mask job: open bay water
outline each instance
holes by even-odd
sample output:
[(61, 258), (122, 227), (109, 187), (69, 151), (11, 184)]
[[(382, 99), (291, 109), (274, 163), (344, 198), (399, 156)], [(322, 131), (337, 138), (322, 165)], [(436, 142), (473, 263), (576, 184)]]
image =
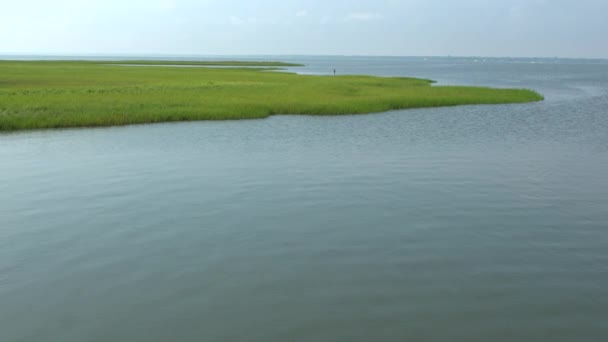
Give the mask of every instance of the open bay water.
[(428, 58), (316, 57), (276, 57), (282, 61), (307, 64), (299, 72), (324, 74), (331, 72), (431, 78), (440, 83), (532, 88), (546, 95), (543, 103), (420, 109), (368, 115), (340, 116), (275, 116), (265, 120), (175, 123), (108, 128), (21, 132), (0, 135), (0, 342), (58, 341), (488, 341), (608, 341), (608, 61)]

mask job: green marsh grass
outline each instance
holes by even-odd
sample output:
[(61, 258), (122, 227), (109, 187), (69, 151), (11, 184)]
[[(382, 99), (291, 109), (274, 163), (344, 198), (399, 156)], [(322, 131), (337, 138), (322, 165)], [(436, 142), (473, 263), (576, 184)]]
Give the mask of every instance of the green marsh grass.
[[(397, 77), (389, 78), (366, 76), (314, 76), (275, 72), (268, 72), (263, 68), (236, 68), (232, 69), (151, 67), (127, 67), (107, 64), (124, 63), (134, 64), (134, 61), (91, 62), (87, 61), (0, 61), (0, 131), (78, 127), (108, 126), (177, 121), (247, 119), (262, 118), (277, 114), (298, 114), (321, 115), (360, 114), (400, 109), (475, 104), (500, 104), (539, 101), (544, 98), (534, 91), (523, 89), (494, 89), (481, 87), (433, 86), (429, 80)], [(251, 66), (248, 61), (235, 66)], [(155, 65), (159, 61), (144, 61)], [(165, 62), (172, 65), (179, 62)]]
[[(120, 61), (110, 61), (109, 64), (147, 65), (175, 65), (208, 66), (246, 67), (292, 67), (303, 66), (302, 64), (298, 64), (273, 61), (175, 61), (141, 60), (124, 60)], [(98, 64), (100, 62), (92, 61), (90, 63)]]

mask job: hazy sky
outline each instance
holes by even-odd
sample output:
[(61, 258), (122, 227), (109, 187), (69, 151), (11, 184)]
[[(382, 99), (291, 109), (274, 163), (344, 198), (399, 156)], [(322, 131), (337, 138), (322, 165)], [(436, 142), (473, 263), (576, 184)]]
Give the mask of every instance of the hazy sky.
[(148, 53), (170, 55), (281, 54), (354, 55), (386, 55), (423, 56), (434, 55), (474, 56), (543, 56), (608, 58), (608, 0), (272, 0), (4, 0), (0, 8), (0, 53), (69, 54), (141, 54)]

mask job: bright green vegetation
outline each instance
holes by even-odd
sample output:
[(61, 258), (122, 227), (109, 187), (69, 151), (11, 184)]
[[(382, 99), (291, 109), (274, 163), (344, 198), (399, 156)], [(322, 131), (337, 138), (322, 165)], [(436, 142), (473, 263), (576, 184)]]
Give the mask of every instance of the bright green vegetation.
[[(270, 61), (165, 61), (143, 60), (125, 60), (121, 61), (111, 61), (107, 64), (147, 65), (181, 65), (204, 66), (223, 66), (236, 67), (240, 66), (245, 67), (280, 67), (299, 66), (303, 66), (302, 64), (298, 64)], [(91, 63), (99, 64), (99, 62), (88, 62)]]
[[(494, 89), (477, 87), (433, 86), (429, 80), (406, 78), (386, 78), (366, 76), (309, 76), (266, 71), (262, 69), (236, 68), (232, 69), (155, 67), (130, 67), (111, 65), (107, 62), (59, 61), (1, 61), (0, 66), (0, 131), (70, 127), (84, 127), (194, 120), (212, 120), (264, 118), (274, 114), (355, 114), (388, 111), (397, 109), (477, 104), (521, 103), (543, 100), (543, 96), (533, 91), (522, 89)], [(179, 62), (165, 62), (172, 65)]]

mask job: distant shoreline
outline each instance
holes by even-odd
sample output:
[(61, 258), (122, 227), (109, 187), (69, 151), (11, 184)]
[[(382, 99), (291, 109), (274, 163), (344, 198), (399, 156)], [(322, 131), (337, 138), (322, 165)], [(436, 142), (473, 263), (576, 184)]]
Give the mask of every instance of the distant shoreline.
[(364, 58), (394, 60), (441, 60), (464, 61), (481, 60), (511, 62), (530, 62), (534, 61), (539, 62), (565, 62), (608, 63), (608, 58), (576, 57), (557, 57), (551, 56), (547, 57), (537, 56), (512, 57), (506, 56), (460, 56), (456, 55), (448, 56), (444, 55), (440, 56), (407, 56), (359, 55), (177, 55), (143, 54), (138, 55), (132, 54), (42, 54), (12, 53), (10, 54), (0, 54), (0, 60), (11, 61), (19, 60), (28, 61), (132, 61), (140, 60), (141, 61), (220, 61), (265, 61), (279, 59), (315, 59), (319, 58), (334, 59), (357, 59)]

